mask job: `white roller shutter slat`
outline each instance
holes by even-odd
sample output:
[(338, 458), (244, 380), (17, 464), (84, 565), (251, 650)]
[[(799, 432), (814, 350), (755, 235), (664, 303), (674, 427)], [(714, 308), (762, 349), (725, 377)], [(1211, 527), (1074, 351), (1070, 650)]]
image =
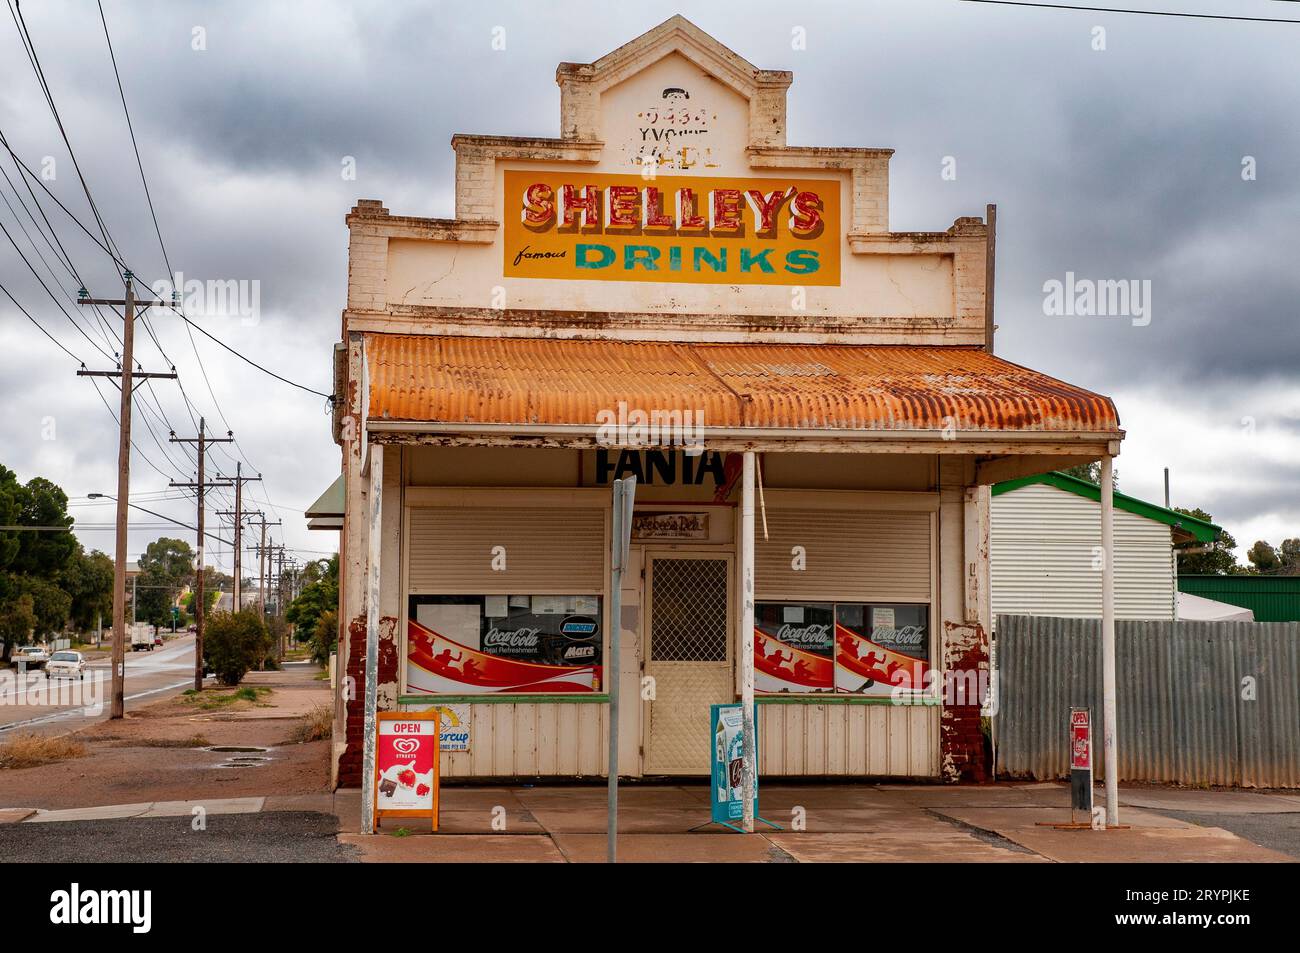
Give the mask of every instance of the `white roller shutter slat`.
[[(408, 566), (409, 592), (432, 594), (583, 594), (603, 592), (605, 569), (605, 516), (603, 508), (462, 508), (414, 507), (409, 510)], [(494, 547), (505, 547), (506, 572), (492, 570)]]
[[(766, 515), (770, 538), (766, 541), (758, 533), (755, 546), (756, 597), (761, 600), (929, 602), (931, 590), (930, 514), (924, 513), (811, 509), (769, 510)], [(802, 546), (806, 552), (806, 568), (802, 571), (792, 568), (794, 546)]]

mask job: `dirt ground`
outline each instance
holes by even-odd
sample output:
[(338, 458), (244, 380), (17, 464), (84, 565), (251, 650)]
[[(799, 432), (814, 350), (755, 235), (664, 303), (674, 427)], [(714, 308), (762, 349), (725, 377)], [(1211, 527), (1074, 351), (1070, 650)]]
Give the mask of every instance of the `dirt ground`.
[[(297, 744), (293, 735), (313, 706), (330, 702), (329, 682), (316, 680), (317, 669), (308, 665), (290, 665), (282, 672), (250, 673), (243, 684), (265, 690), (255, 702), (242, 700), (206, 708), (212, 697), (231, 694), (225, 690), (207, 690), (201, 700), (182, 695), (151, 704), (115, 722), (105, 719), (72, 735), (88, 749), (84, 757), (32, 768), (0, 770), (0, 806), (53, 809), (154, 800), (188, 800), (273, 794), (282, 795), (321, 793), (329, 790), (329, 739)], [(218, 752), (210, 747), (263, 748), (257, 752)], [(257, 758), (266, 760), (235, 762), (240, 758)]]

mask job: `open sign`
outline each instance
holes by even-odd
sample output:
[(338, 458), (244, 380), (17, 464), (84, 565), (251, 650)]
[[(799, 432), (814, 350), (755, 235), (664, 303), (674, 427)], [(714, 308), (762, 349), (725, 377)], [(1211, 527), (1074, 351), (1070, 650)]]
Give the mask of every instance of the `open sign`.
[(437, 829), (439, 778), (439, 718), (437, 710), (423, 713), (378, 713), (374, 786), (374, 824), (378, 827), (382, 817), (430, 817), (433, 831)]

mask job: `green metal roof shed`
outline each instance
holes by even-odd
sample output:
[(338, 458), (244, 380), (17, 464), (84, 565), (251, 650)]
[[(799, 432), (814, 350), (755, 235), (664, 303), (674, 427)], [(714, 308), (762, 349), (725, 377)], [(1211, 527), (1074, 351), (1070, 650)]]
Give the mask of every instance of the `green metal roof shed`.
[[(1174, 527), (1176, 543), (1194, 541), (1205, 543), (1213, 542), (1222, 530), (1217, 525), (1114, 491), (1113, 496), (1114, 507)], [(991, 491), (994, 497), (1028, 485), (1039, 484), (1051, 486), (1094, 501), (1100, 501), (1100, 488), (1091, 482), (1059, 472), (1050, 472), (995, 484)]]
[(1235, 574), (1231, 575), (1182, 575), (1178, 577), (1179, 591), (1253, 610), (1257, 622), (1300, 621), (1300, 576)]

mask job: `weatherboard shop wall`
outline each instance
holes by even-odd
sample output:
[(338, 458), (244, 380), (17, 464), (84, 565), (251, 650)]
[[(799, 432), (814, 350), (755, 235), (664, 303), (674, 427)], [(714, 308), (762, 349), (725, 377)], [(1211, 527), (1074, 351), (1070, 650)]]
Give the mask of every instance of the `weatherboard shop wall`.
[[(938, 766), (933, 706), (894, 706), (887, 697), (763, 695), (760, 712), (765, 762), (774, 773), (933, 776)], [(447, 777), (525, 776), (546, 774), (597, 776), (604, 770), (598, 739), (603, 729), (599, 705), (606, 696), (402, 696), (402, 705), (415, 711), (435, 703), (471, 705), (471, 752), (443, 755)], [(869, 518), (878, 530), (895, 518), (904, 525), (922, 521), (907, 531), (923, 549), (919, 578), (901, 588), (864, 587), (865, 580), (846, 581), (836, 576), (814, 532), (808, 539), (815, 557), (807, 588), (793, 595), (849, 596), (862, 601), (903, 599), (925, 603), (932, 613), (936, 549), (932, 539), (939, 502), (938, 493), (912, 490), (799, 490), (775, 488), (766, 493), (774, 530), (782, 513), (821, 514), (853, 524)], [(424, 584), (438, 578), (409, 555), (413, 529), (418, 537), (421, 514), (440, 512), (479, 514), (490, 507), (505, 515), (590, 510), (603, 526), (608, 490), (601, 488), (408, 487), (405, 491), (408, 593), (462, 594), (468, 588), (508, 594), (513, 588), (566, 594), (574, 588), (569, 574), (583, 565), (566, 563), (540, 577), (526, 566), (514, 584), (481, 574), (476, 579), (454, 571), (439, 585)], [(497, 469), (483, 462), (510, 454), (523, 468), (537, 451), (442, 450), (407, 447), (406, 473), (457, 483), (475, 479), (490, 481)], [(632, 568), (638, 570), (649, 553), (698, 552), (734, 553), (734, 539), (723, 526), (708, 540), (675, 544), (642, 540), (633, 547)], [(501, 534), (472, 535), (461, 527), (452, 537), (425, 540), (425, 547), (454, 546), (444, 559), (451, 566), (482, 558)], [(855, 468), (859, 482), (909, 484), (910, 470), (889, 457), (863, 459)], [(628, 705), (625, 718), (622, 773), (640, 776), (640, 712)], [(624, 647), (626, 697), (636, 697), (647, 615), (640, 613), (634, 639)], [(705, 507), (696, 500), (644, 505), (637, 512), (710, 510), (714, 517), (734, 515), (734, 507)], [(551, 544), (544, 527), (531, 541), (505, 540), (509, 551)], [(624, 604), (636, 609), (645, 601), (636, 570)], [(557, 460), (546, 468), (556, 481), (575, 474), (574, 462)], [(785, 473), (809, 473), (821, 463), (816, 455), (804, 455)], [(768, 703), (797, 701), (814, 707), (805, 715), (769, 708)], [(845, 704), (880, 707), (870, 715), (848, 712)], [(758, 590), (760, 598), (789, 596), (770, 588)], [(929, 655), (933, 659), (938, 643), (931, 625)], [(887, 548), (877, 555), (884, 564), (893, 559)], [(731, 641), (740, 636), (733, 616)], [(577, 588), (589, 586), (593, 578), (584, 578)], [(586, 476), (596, 472), (589, 459)], [(603, 528), (599, 554), (605, 553)]]

